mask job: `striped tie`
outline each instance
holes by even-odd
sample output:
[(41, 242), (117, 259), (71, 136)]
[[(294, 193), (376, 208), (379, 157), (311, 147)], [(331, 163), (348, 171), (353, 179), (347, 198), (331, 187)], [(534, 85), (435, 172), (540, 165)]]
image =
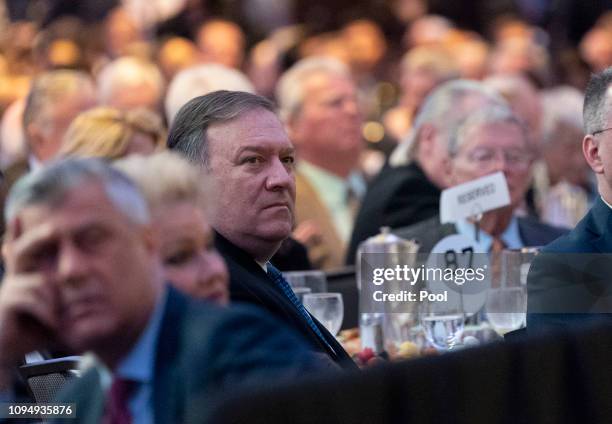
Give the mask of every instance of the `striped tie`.
[(281, 272), (270, 263), (268, 261), (267, 266), (267, 272), (268, 274), (276, 285), (291, 302), (303, 317), (313, 331), (320, 339), (332, 352), (334, 351), (321, 332), (310, 315), (295, 294), (287, 281), (283, 277)]

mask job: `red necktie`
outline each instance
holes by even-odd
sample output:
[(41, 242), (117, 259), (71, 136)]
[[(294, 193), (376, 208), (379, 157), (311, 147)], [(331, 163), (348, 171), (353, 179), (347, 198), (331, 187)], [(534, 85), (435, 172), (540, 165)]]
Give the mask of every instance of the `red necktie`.
[(132, 417), (128, 407), (128, 399), (135, 386), (134, 381), (115, 377), (108, 394), (105, 413), (103, 421), (104, 424), (130, 424), (132, 421)]

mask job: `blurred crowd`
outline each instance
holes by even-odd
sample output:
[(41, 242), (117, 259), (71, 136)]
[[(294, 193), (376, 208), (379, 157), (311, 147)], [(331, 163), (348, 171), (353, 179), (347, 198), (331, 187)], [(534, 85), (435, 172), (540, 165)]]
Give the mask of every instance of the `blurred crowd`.
[[(417, 240), (426, 254), (443, 238), (456, 233), (472, 240), (476, 254), (547, 245), (576, 225), (595, 204), (578, 230), (596, 213), (608, 224), (612, 197), (609, 146), (612, 86), (612, 12), (609, 1), (542, 1), (312, 0), (126, 0), (120, 1), (0, 0), (0, 162), (4, 277), (0, 293), (0, 400), (11, 394), (11, 367), (32, 350), (53, 350), (51, 356), (92, 350), (114, 374), (109, 399), (123, 380), (137, 380), (129, 411), (142, 423), (166, 413), (166, 423), (173, 412), (151, 401), (169, 398), (176, 413), (198, 416), (197, 394), (208, 396), (218, 387), (227, 389), (338, 369), (358, 369), (335, 335), (306, 309), (283, 276), (283, 271), (315, 269), (350, 274), (360, 244), (387, 226), (400, 237)], [(452, 224), (440, 224), (440, 191), (501, 171), (508, 185), (510, 204)], [(76, 399), (97, 394), (76, 385)], [(611, 232), (606, 223), (597, 241), (600, 245)], [(101, 416), (102, 406), (87, 398), (88, 404)], [(87, 373), (78, 384), (91, 389)]]
[[(531, 148), (534, 154), (533, 183), (523, 210), (552, 224), (572, 227), (586, 211), (594, 193), (594, 179), (580, 154), (582, 93), (591, 72), (601, 71), (612, 63), (612, 13), (608, 2), (527, 2), (523, 1), (461, 2), (456, 6), (425, 0), (383, 0), (356, 2), (314, 2), (266, 0), (224, 1), (184, 0), (162, 1), (6, 1), (0, 2), (0, 163), (9, 184), (26, 170), (55, 157), (76, 154), (117, 158), (133, 153), (149, 153), (164, 148), (164, 138), (179, 108), (192, 97), (220, 89), (239, 90), (264, 95), (277, 103), (298, 152), (298, 211), (294, 239), (307, 247), (312, 265), (328, 269), (343, 265), (357, 210), (367, 185), (390, 159), (393, 167), (404, 160), (399, 144), (409, 138), (424, 99), (438, 85), (454, 79), (478, 80), (502, 95), (528, 127)], [(330, 68), (336, 77), (314, 83), (309, 75), (317, 69)], [(310, 104), (321, 107), (310, 115), (302, 113)], [(323, 205), (324, 215), (317, 211), (315, 196)], [(339, 181), (346, 185), (323, 195)], [(282, 246), (292, 252), (295, 246)]]

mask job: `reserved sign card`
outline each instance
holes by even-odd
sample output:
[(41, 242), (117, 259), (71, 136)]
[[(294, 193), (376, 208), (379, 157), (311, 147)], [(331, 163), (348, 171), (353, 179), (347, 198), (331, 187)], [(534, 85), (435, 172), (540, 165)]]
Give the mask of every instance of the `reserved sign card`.
[(454, 222), (511, 204), (510, 203), (510, 197), (506, 179), (502, 171), (446, 189), (441, 193), (440, 206), (440, 217), (441, 223)]

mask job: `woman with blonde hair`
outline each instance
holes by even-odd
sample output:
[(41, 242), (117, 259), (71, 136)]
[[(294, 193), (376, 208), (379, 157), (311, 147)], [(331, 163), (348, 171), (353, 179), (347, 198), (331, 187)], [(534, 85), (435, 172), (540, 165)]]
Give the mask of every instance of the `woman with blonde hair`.
[(125, 111), (107, 107), (97, 107), (82, 113), (75, 118), (69, 127), (64, 137), (58, 156), (100, 157), (110, 159), (117, 159), (132, 154), (149, 154), (164, 148), (166, 135), (161, 119), (156, 113), (141, 108)]
[(182, 291), (197, 298), (204, 299), (223, 305), (229, 303), (228, 280), (228, 272), (223, 260), (214, 247), (213, 233), (205, 214), (207, 194), (203, 187), (202, 176), (198, 169), (184, 159), (172, 152), (164, 151), (146, 157), (135, 155), (115, 162), (115, 166), (131, 178), (141, 190), (149, 205), (153, 224), (158, 230), (160, 237), (160, 249), (166, 280)]

